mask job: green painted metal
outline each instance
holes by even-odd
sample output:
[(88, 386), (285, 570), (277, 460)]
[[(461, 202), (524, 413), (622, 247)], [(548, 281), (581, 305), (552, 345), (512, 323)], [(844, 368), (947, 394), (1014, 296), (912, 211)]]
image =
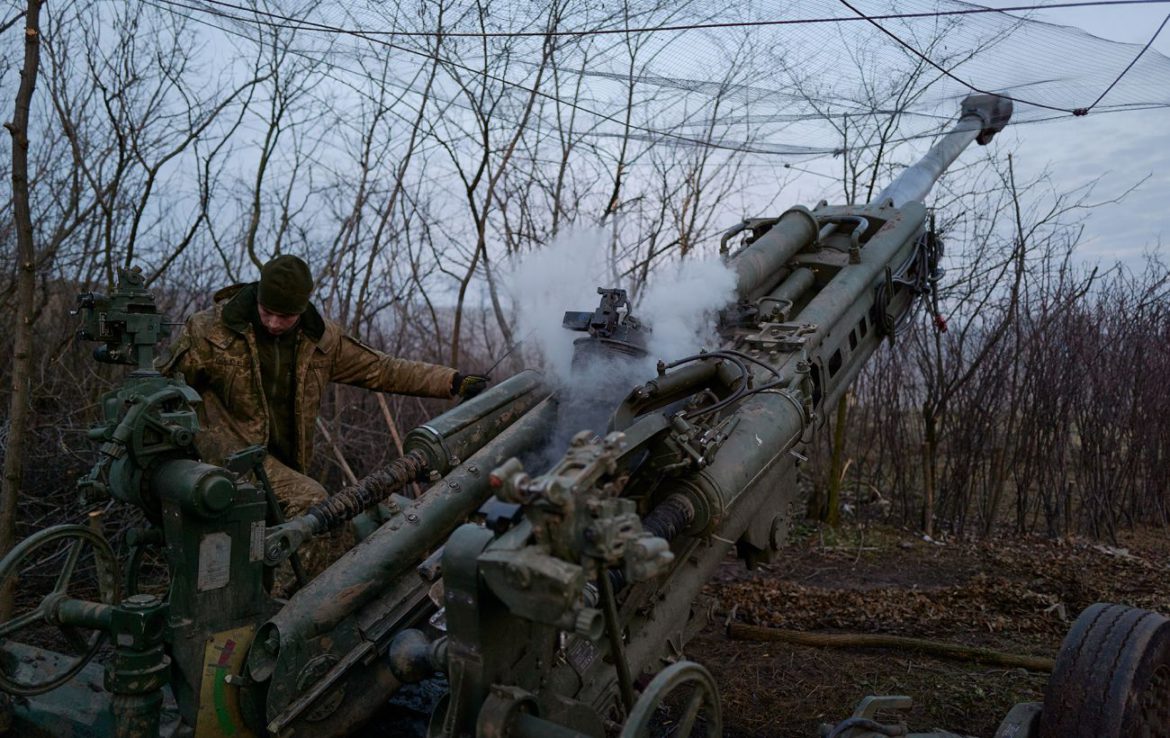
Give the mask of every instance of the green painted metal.
[(404, 440), (404, 452), (420, 449), (426, 454), (430, 470), (440, 475), (445, 474), (506, 429), (548, 395), (539, 372), (526, 370), (497, 384), (491, 391), (482, 393), (408, 433)]
[(818, 231), (818, 224), (814, 216), (805, 208), (798, 206), (787, 211), (756, 240), (735, 256), (732, 266), (737, 275), (737, 291), (740, 299), (755, 299), (766, 293), (775, 286), (786, 270), (789, 261), (796, 253), (806, 248), (815, 241)]
[[(113, 735), (115, 730), (109, 696), (104, 691), (104, 667), (95, 662), (88, 662), (73, 677), (52, 691), (35, 699), (8, 699), (5, 705), (9, 733), (24, 738), (88, 738)], [(23, 682), (44, 682), (67, 667), (71, 658), (56, 652), (11, 641), (4, 645), (5, 652), (18, 666), (12, 677)], [(163, 713), (173, 726), (177, 719), (172, 704), (170, 714)]]
[[(112, 607), (120, 598), (117, 562), (108, 543), (90, 528), (78, 525), (61, 525), (39, 531), (19, 542), (0, 563), (0, 585), (6, 586), (19, 578), (25, 567), (39, 556), (39, 551), (64, 541), (72, 541), (51, 590), (30, 610), (13, 613), (12, 619), (0, 626), (0, 663), (11, 665), (0, 670), (0, 689), (11, 695), (34, 696), (56, 689), (80, 672), (104, 644)], [(61, 624), (96, 630), (86, 637), (82, 653), (72, 657), (63, 656), (42, 662), (35, 668), (25, 669), (24, 650), (17, 639), (22, 632), (42, 624)], [(99, 602), (88, 602), (74, 599), (70, 594), (78, 564), (86, 547), (92, 548)], [(46, 667), (51, 660), (55, 668)]]
[(704, 735), (722, 736), (722, 724), (719, 692), (713, 677), (707, 669), (699, 664), (687, 661), (679, 661), (663, 669), (649, 682), (631, 711), (619, 738), (639, 738), (650, 733), (652, 721), (659, 709), (665, 706), (668, 698), (679, 698), (678, 692), (683, 692), (684, 708), (672, 733), (680, 738), (691, 736), (701, 715), (706, 718)]
[(164, 648), (166, 605), (156, 596), (139, 594), (128, 597), (112, 614), (108, 628), (115, 636), (115, 653), (106, 668), (104, 687), (112, 695), (111, 709), (114, 714), (115, 738), (152, 738), (159, 735), (162, 716), (163, 688), (168, 683), (171, 661)]
[[(383, 522), (329, 568), (283, 603), (267, 593), (272, 568), (308, 539), (356, 510), (278, 521), (260, 488), (248, 480), (256, 455), (245, 449), (227, 469), (204, 464), (194, 452), (198, 395), (150, 370), (151, 346), (164, 329), (138, 276), (128, 271), (114, 296), (82, 299), (88, 335), (108, 345), (98, 358), (137, 366), (123, 385), (103, 398), (103, 421), (90, 433), (104, 453), (82, 486), (92, 496), (108, 496), (143, 509), (154, 527), (134, 535), (137, 542), (162, 548), (172, 577), (166, 603), (134, 598), (90, 604), (58, 596), (45, 612), (113, 634), (118, 645), (105, 682), (117, 720), (100, 729), (127, 735), (158, 734), (165, 672), (185, 730), (204, 735), (336, 736), (348, 733), (370, 717), (401, 684), (444, 671), (451, 690), (436, 709), (427, 734), (434, 738), (554, 736), (600, 738), (624, 722), (623, 738), (647, 735), (649, 717), (672, 691), (684, 690), (682, 725), (719, 727), (719, 696), (704, 668), (678, 660), (686, 643), (711, 617), (700, 592), (732, 549), (750, 564), (769, 560), (781, 545), (806, 439), (884, 339), (890, 339), (934, 278), (938, 251), (923, 203), (898, 196), (855, 207), (793, 208), (780, 217), (747, 221), (728, 232), (723, 243), (742, 233), (748, 243), (727, 262), (737, 277), (738, 304), (724, 314), (721, 349), (669, 363), (612, 405), (607, 435), (577, 434), (568, 449), (544, 449), (561, 411), (575, 403), (572, 387), (553, 393), (533, 371), (509, 379), (406, 434), (406, 455), (382, 476), (377, 498)], [(636, 352), (640, 321), (612, 310), (619, 291), (603, 289), (600, 309), (566, 316), (585, 334), (574, 342), (583, 360), (620, 361)], [(935, 159), (949, 161), (965, 143), (999, 129), (994, 107), (976, 101)], [(866, 716), (831, 729), (851, 738), (868, 738)], [(417, 500), (396, 494), (413, 481), (431, 484)], [(917, 173), (896, 191), (912, 192)], [(604, 327), (582, 318), (605, 315)]]

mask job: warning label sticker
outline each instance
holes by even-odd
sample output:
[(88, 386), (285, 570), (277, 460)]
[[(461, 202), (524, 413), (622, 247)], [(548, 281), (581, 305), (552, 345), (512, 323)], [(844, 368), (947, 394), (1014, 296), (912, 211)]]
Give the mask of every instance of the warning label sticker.
[(266, 527), (264, 521), (255, 521), (251, 524), (250, 535), (250, 541), (249, 558), (251, 562), (261, 561), (264, 557), (264, 547)]
[(204, 535), (199, 544), (197, 590), (204, 591), (222, 588), (228, 583), (230, 575), (231, 540), (228, 534), (223, 532), (218, 532)]

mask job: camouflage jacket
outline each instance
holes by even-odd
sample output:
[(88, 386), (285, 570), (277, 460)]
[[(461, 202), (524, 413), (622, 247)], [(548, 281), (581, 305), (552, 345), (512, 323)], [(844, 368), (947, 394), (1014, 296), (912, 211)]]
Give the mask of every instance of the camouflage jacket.
[[(216, 293), (214, 307), (190, 316), (173, 348), (171, 356), (159, 368), (165, 375), (181, 374), (204, 398), (199, 413), (203, 429), (196, 441), (202, 457), (210, 463), (222, 463), (225, 457), (247, 446), (268, 443), (269, 423), (267, 404), (262, 387), (259, 356), (251, 316), (255, 303), (256, 285), (231, 285)], [(299, 336), (296, 354), (294, 411), (298, 471), (303, 471), (311, 458), (315, 424), (327, 383), (338, 382), (374, 390), (429, 397), (450, 397), (455, 369), (396, 358), (375, 350), (346, 334), (338, 324), (321, 316), (311, 304), (298, 325)]]

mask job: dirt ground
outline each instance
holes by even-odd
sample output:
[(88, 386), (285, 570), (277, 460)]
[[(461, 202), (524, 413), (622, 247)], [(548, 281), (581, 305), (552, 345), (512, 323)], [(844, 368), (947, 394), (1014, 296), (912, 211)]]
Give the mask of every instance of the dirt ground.
[[(875, 633), (919, 637), (1021, 654), (1056, 657), (1066, 630), (1080, 611), (1092, 603), (1106, 600), (1170, 613), (1170, 532), (1149, 530), (1126, 535), (1115, 547), (1078, 539), (1001, 538), (984, 542), (928, 541), (910, 532), (890, 528), (854, 527), (837, 530), (807, 530), (796, 537), (772, 565), (750, 572), (730, 561), (708, 591), (737, 622), (805, 631)], [(688, 657), (708, 665), (721, 687), (726, 735), (736, 738), (816, 738), (819, 724), (848, 718), (859, 699), (872, 694), (911, 695), (916, 705), (907, 720), (913, 732), (939, 728), (982, 738), (991, 738), (1006, 713), (1016, 702), (1042, 701), (1046, 674), (879, 649), (829, 649), (779, 643), (731, 640), (725, 635), (726, 616), (690, 643)]]
[[(687, 646), (687, 657), (705, 664), (715, 676), (722, 697), (725, 734), (728, 738), (817, 738), (819, 724), (842, 721), (866, 695), (909, 695), (916, 703), (907, 720), (913, 732), (939, 728), (978, 738), (991, 738), (1008, 710), (1018, 702), (1042, 701), (1047, 674), (883, 649), (834, 649), (729, 639), (725, 627), (728, 621), (817, 633), (858, 633), (909, 636), (994, 649), (1014, 654), (1055, 657), (1066, 632), (1079, 612), (1096, 601), (1116, 602), (1170, 614), (1170, 531), (1148, 530), (1125, 534), (1113, 547), (1088, 540), (1001, 537), (990, 541), (927, 541), (910, 531), (878, 526), (835, 529), (802, 528), (773, 564), (750, 571), (730, 558), (704, 594), (717, 599), (721, 617)], [(407, 700), (417, 723), (412, 734), (423, 735), (427, 712), (438, 695), (427, 693)], [(399, 716), (361, 734), (369, 736), (404, 735), (404, 719)], [(43, 567), (47, 585), (57, 575), (53, 567)], [(41, 643), (69, 653), (66, 644)]]

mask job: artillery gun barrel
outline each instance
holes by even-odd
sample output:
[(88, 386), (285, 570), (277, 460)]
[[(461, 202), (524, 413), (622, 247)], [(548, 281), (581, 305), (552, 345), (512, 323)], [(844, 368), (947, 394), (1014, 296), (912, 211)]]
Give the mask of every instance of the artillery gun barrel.
[(898, 208), (909, 202), (923, 202), (935, 183), (966, 147), (974, 141), (985, 144), (1008, 123), (1014, 108), (1010, 99), (988, 94), (975, 94), (967, 97), (963, 102), (960, 120), (920, 161), (906, 169), (877, 195), (873, 202), (879, 205), (888, 201)]
[[(989, 94), (969, 95), (963, 102), (960, 118), (951, 130), (919, 161), (906, 169), (874, 199), (873, 204), (880, 205), (888, 202), (897, 207), (913, 202), (923, 202), (938, 179), (968, 145), (974, 141), (985, 144), (1008, 123), (1012, 112), (1011, 100)], [(823, 231), (824, 226), (813, 212), (798, 206), (788, 210), (779, 219), (762, 223), (768, 229), (731, 259), (729, 265), (737, 274), (737, 297), (742, 300), (754, 300), (766, 295), (789, 275), (786, 266), (796, 253), (834, 232), (835, 226)]]
[[(432, 470), (450, 470), (453, 463), (459, 465), (448, 478), (402, 508), (400, 512), (297, 593), (271, 622), (282, 635), (294, 634), (312, 637), (330, 629), (342, 618), (375, 597), (384, 583), (419, 561), (444, 531), (475, 511), (489, 495), (487, 473), (497, 455), (514, 455), (535, 444), (552, 413), (547, 402), (548, 390), (543, 389), (537, 372), (525, 371), (408, 433), (405, 450), (422, 449)], [(467, 454), (465, 461), (455, 454)]]

